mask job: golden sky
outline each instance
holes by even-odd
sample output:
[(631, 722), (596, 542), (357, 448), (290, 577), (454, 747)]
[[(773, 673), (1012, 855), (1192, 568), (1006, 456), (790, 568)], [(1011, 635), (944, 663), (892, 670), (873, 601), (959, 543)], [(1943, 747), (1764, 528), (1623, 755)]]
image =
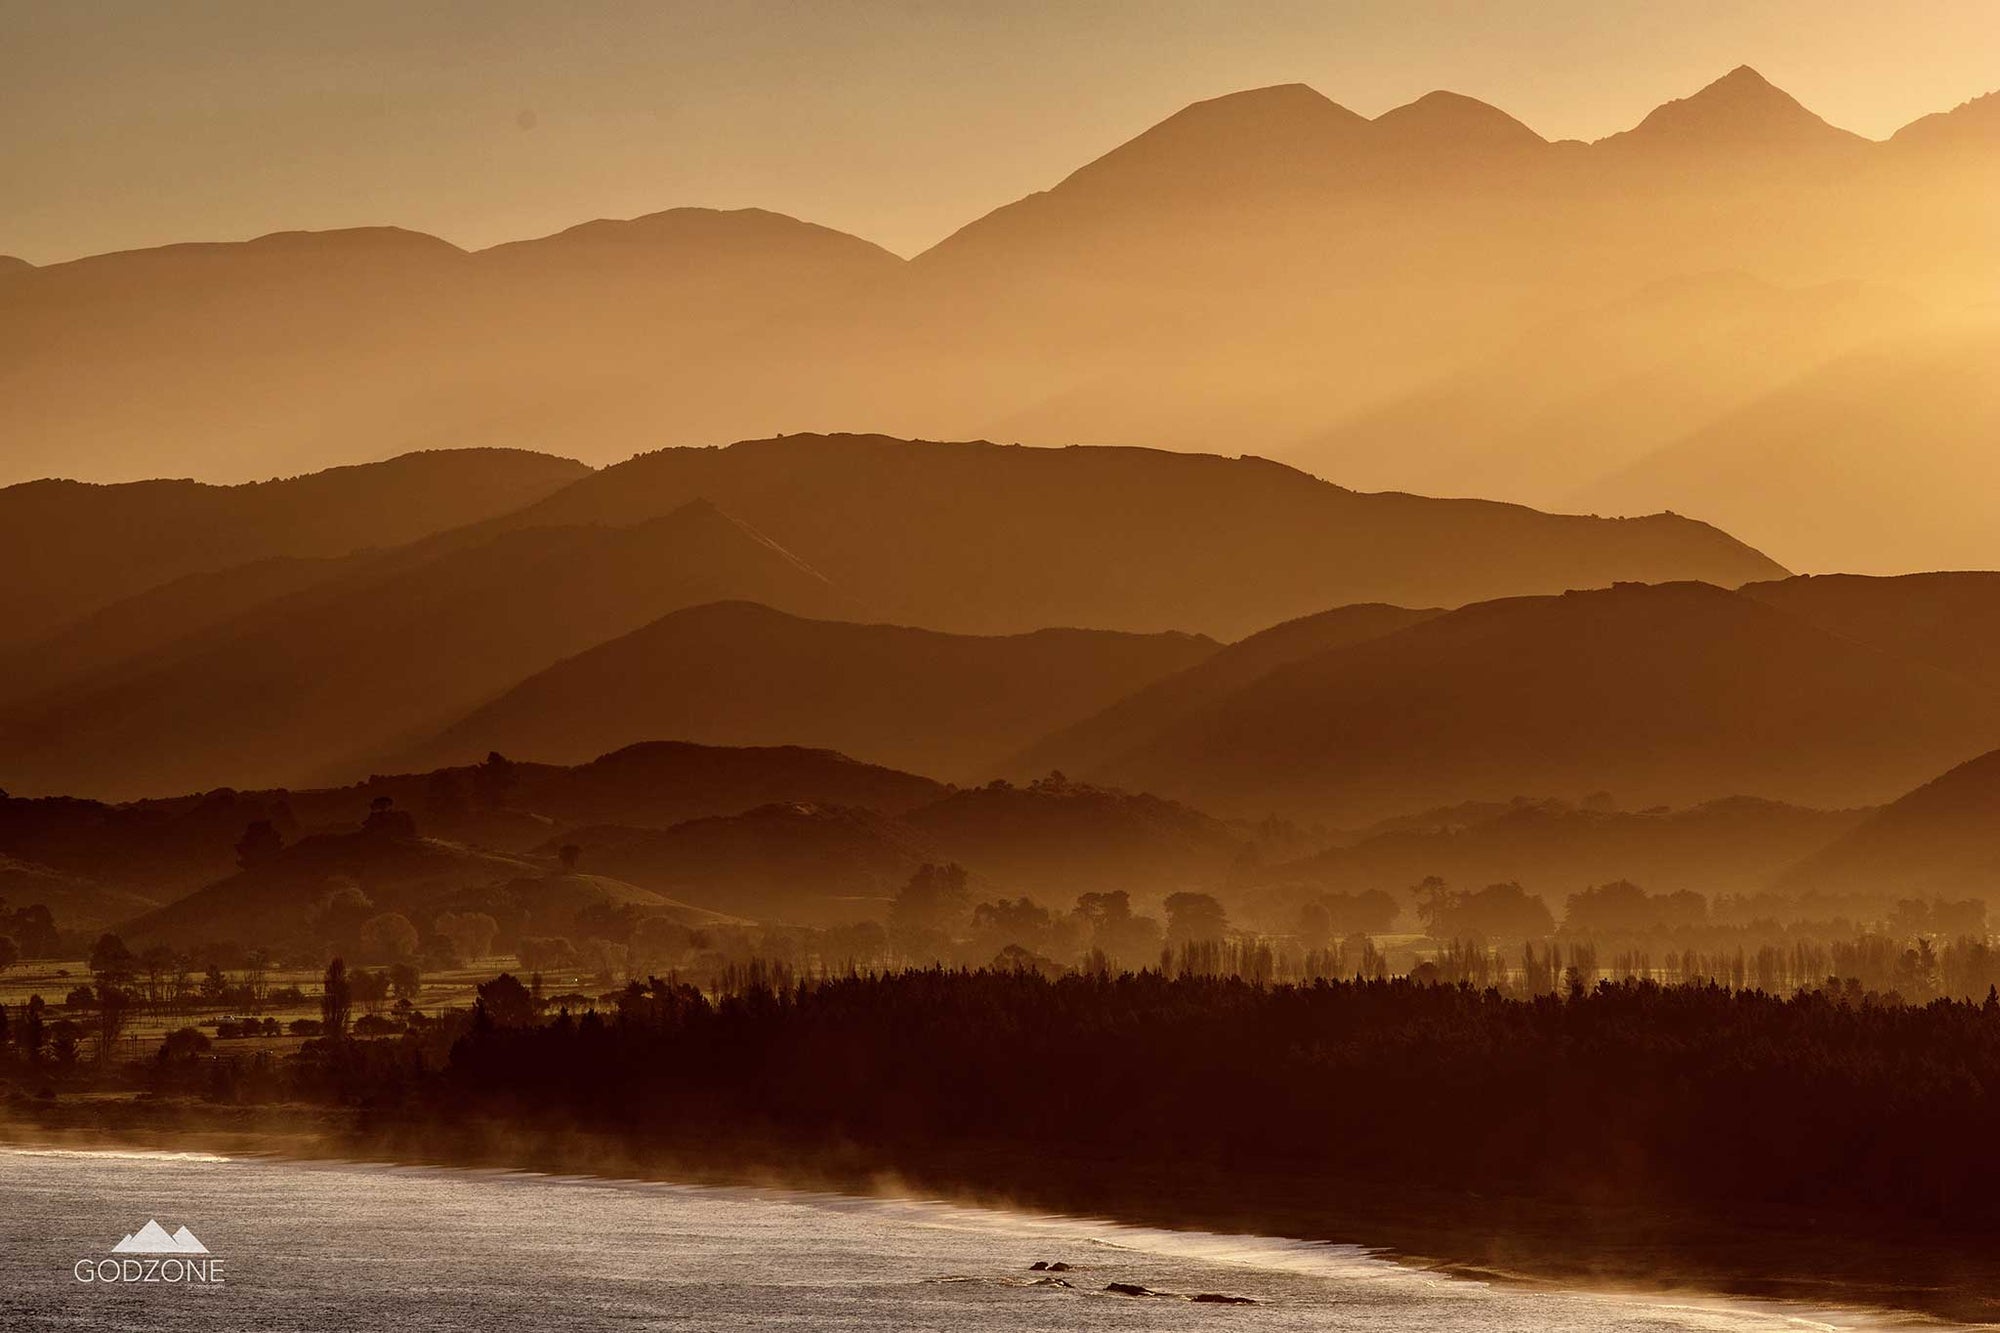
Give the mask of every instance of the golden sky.
[(1246, 87), (1300, 81), (1369, 116), (1443, 86), (1497, 104), (1549, 137), (1595, 138), (1633, 125), (1648, 110), (1747, 62), (1835, 123), (1872, 137), (2000, 86), (2000, 0), (1321, 0), (998, 3), (994, 0), (814, 0), (810, 3), (497, 0), (433, 4), (0, 0), (0, 251), (40, 263), (181, 239), (235, 239), (280, 229), (399, 223), (472, 247), (680, 205), (768, 206), (914, 253), (988, 209), (1037, 189), (1191, 101)]

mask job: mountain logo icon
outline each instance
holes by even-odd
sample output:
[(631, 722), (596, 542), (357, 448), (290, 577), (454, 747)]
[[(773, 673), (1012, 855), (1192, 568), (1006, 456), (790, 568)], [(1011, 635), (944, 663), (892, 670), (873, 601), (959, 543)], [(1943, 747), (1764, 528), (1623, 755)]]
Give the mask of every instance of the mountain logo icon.
[(111, 1249), (112, 1254), (173, 1254), (178, 1255), (211, 1253), (206, 1246), (184, 1225), (170, 1235), (156, 1220), (150, 1220), (136, 1233), (127, 1235)]

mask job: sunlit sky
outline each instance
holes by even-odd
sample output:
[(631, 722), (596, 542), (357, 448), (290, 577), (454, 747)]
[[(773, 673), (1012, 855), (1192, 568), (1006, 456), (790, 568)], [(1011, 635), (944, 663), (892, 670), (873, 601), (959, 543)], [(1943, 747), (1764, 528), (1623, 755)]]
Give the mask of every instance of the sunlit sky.
[(811, 3), (494, 0), (430, 4), (354, 0), (312, 6), (257, 0), (0, 0), (0, 251), (39, 263), (182, 239), (237, 239), (273, 230), (396, 223), (472, 247), (680, 205), (764, 206), (856, 233), (908, 255), (989, 209), (1041, 187), (1191, 101), (1242, 88), (1298, 81), (1370, 116), (1442, 86), (1498, 104), (1549, 137), (1595, 138), (1631, 126), (1651, 108), (1747, 62), (1833, 122), (1872, 137), (2000, 86), (2000, 0), (1633, 0), (1324, 0), (1320, 3), (1172, 0), (1008, 4), (985, 0), (815, 0)]

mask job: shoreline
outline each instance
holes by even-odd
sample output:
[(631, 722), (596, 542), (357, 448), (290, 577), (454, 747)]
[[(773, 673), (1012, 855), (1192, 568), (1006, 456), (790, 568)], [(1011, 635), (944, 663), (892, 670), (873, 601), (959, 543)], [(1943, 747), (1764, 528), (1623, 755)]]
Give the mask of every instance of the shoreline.
[(1334, 1201), (1321, 1184), (1277, 1173), (1256, 1179), (1190, 1171), (1186, 1166), (1070, 1161), (998, 1147), (889, 1156), (851, 1144), (810, 1149), (749, 1135), (688, 1151), (672, 1144), (638, 1143), (572, 1127), (483, 1121), (372, 1120), (359, 1110), (303, 1105), (247, 1107), (162, 1099), (93, 1098), (49, 1106), (0, 1108), (0, 1147), (80, 1151), (124, 1149), (307, 1161), (344, 1161), (529, 1172), (715, 1187), (764, 1188), (874, 1198), (911, 1198), (1148, 1226), (1349, 1245), (1407, 1267), (1463, 1279), (1554, 1289), (1615, 1291), (1648, 1296), (1731, 1297), (1887, 1313), (1922, 1322), (2000, 1325), (2000, 1261), (1966, 1236), (1874, 1236), (1832, 1228), (1818, 1218), (1764, 1214), (1725, 1228), (1665, 1210), (1610, 1204), (1577, 1206), (1400, 1188), (1379, 1199), (1351, 1194)]

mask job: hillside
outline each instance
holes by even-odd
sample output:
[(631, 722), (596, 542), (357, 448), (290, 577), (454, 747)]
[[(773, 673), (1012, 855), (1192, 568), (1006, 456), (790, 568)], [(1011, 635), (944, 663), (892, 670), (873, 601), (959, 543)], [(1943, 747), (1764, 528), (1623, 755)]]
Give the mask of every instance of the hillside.
[(13, 790), (79, 792), (112, 798), (217, 785), (289, 786), (354, 776), (376, 755), (406, 744), (552, 662), (637, 627), (674, 608), (737, 596), (817, 611), (831, 599), (825, 581), (765, 539), (708, 505), (693, 503), (629, 527), (581, 526), (521, 528), (383, 564), (370, 560), (349, 574), (265, 604), (178, 645), (176, 652), (75, 683), (0, 713), (0, 783)]
[[(425, 827), (441, 821), (461, 840), (487, 842), (510, 835), (534, 837), (514, 849), (527, 850), (555, 833), (578, 826), (618, 824), (660, 829), (689, 820), (780, 804), (860, 808), (894, 816), (937, 799), (946, 789), (929, 778), (857, 761), (837, 752), (791, 746), (722, 748), (668, 740), (633, 744), (571, 767), (532, 761), (530, 756), (402, 775), (377, 775), (351, 787), (290, 793), (290, 802), (307, 825), (358, 824), (377, 797), (387, 796), (400, 808), (415, 811)], [(495, 830), (495, 815), (506, 819), (505, 831)]]
[(2000, 684), (2000, 572), (1954, 571), (1887, 577), (1869, 577), (1845, 574), (1802, 576), (1776, 582), (1745, 585), (1739, 592), (1840, 636), (1990, 688)]
[(1422, 607), (1629, 580), (1706, 579), (1730, 585), (1783, 573), (1763, 556), (1704, 524), (1664, 515), (1622, 521), (1559, 515), (1488, 502), (1352, 492), (1262, 459), (1095, 447), (1052, 449), (834, 434), (748, 441), (717, 449), (666, 449), (606, 469), (489, 526), (635, 522), (704, 497), (779, 543), (867, 605), (871, 619), (963, 633), (994, 634), (1064, 626), (1151, 632), (1176, 629), (1233, 638), (1336, 605), (1374, 601)]
[[(225, 486), (167, 480), (96, 486), (70, 481), (41, 481), (0, 488), (0, 693), (5, 693), (5, 655), (114, 601), (183, 577), (280, 557), (337, 557), (367, 548), (398, 546), (429, 534), (520, 508), (589, 473), (589, 469), (571, 460), (513, 450), (467, 449), (424, 453), (271, 481)], [(175, 467), (189, 467), (193, 460), (176, 455)]]
[(683, 610), (549, 667), (448, 727), (407, 758), (415, 766), (464, 761), (494, 750), (568, 763), (637, 739), (671, 739), (715, 745), (800, 744), (834, 749), (867, 761), (956, 779), (983, 779), (1018, 738), (1062, 726), (1214, 652), (1212, 641), (1182, 634), (1137, 635), (1085, 630), (1048, 630), (1003, 637), (956, 635), (903, 627), (808, 620), (748, 602), (726, 602)]
[(1102, 765), (1187, 716), (1293, 661), (1394, 632), (1442, 613), (1434, 610), (1412, 610), (1378, 603), (1338, 608), (1280, 624), (1224, 647), (1201, 662), (1144, 687), (1098, 713), (1040, 739), (1001, 765), (1004, 776), (1030, 778), (1061, 770), (1083, 772)]
[(1782, 877), (1779, 886), (1796, 891), (1865, 894), (1882, 899), (1973, 897), (1991, 904), (2000, 886), (2000, 750), (1970, 760), (1901, 796), (1844, 837), (1803, 860)]
[(230, 789), (116, 805), (81, 799), (0, 797), (0, 893), (16, 908), (46, 902), (63, 930), (121, 920), (234, 875), (246, 829), (267, 820), (283, 844), (322, 834), (344, 834), (361, 826), (379, 799), (415, 820), (418, 834), (509, 854), (530, 853), (578, 826), (620, 824), (657, 828), (777, 803), (865, 808), (892, 817), (937, 800), (946, 790), (930, 779), (861, 763), (829, 751), (796, 748), (734, 749), (675, 743), (633, 745), (573, 767), (495, 759), (467, 767), (401, 775), (379, 775), (351, 787), (243, 793)]
[(582, 864), (656, 891), (728, 913), (805, 924), (824, 925), (882, 919), (896, 893), (922, 863), (944, 859), (901, 823), (873, 812), (846, 807), (800, 803), (774, 803), (735, 813), (692, 820), (666, 828), (595, 825), (567, 831), (562, 840), (581, 849)]
[(294, 946), (356, 930), (363, 919), (384, 913), (401, 913), (421, 930), (430, 925), (429, 913), (456, 893), (539, 872), (541, 868), (527, 859), (486, 852), (442, 841), (368, 829), (304, 837), (261, 866), (240, 871), (124, 924), (118, 933), (130, 945), (162, 943), (184, 947), (225, 940)]
[(1836, 635), (1744, 596), (1702, 584), (1669, 584), (1496, 601), (1470, 606), (1387, 635), (1296, 661), (1166, 727), (1144, 743), (1077, 775), (1177, 796), (1214, 811), (1259, 816), (1272, 811), (1351, 823), (1459, 800), (1607, 792), (1628, 809), (1746, 795), (1830, 809), (1873, 803), (2000, 735), (2000, 709), (1988, 688)]

